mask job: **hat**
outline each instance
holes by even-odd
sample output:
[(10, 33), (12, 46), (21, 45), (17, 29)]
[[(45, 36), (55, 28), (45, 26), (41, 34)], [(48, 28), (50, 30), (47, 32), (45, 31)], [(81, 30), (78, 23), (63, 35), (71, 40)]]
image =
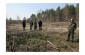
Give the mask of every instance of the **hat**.
[(72, 18), (71, 21), (73, 20)]

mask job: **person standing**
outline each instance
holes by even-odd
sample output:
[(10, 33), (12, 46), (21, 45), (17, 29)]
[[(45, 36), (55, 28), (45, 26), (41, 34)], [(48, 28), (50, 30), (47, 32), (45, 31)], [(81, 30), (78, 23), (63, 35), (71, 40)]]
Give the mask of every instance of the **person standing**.
[(34, 30), (38, 29), (37, 28), (37, 23), (38, 22), (34, 21)]
[(25, 31), (26, 23), (26, 18), (24, 16), (22, 23), (23, 27), (23, 31)]
[(32, 30), (33, 25), (33, 21), (31, 19), (30, 21), (30, 30)]
[(71, 23), (69, 27), (68, 28), (68, 34), (67, 41), (69, 41), (70, 37), (71, 35), (72, 37), (72, 43), (74, 40), (74, 31), (76, 30), (77, 26), (76, 22), (72, 19), (71, 18)]
[(39, 30), (42, 30), (42, 23), (41, 19), (38, 23), (39, 27)]

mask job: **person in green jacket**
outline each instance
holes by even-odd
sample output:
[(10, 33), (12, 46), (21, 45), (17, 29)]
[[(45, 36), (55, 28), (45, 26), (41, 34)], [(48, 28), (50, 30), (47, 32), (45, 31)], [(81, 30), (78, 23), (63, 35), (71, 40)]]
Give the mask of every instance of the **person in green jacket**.
[(76, 22), (72, 19), (71, 18), (71, 22), (68, 28), (68, 34), (67, 41), (69, 41), (70, 37), (71, 35), (72, 37), (72, 43), (74, 40), (74, 31), (76, 30), (77, 26)]

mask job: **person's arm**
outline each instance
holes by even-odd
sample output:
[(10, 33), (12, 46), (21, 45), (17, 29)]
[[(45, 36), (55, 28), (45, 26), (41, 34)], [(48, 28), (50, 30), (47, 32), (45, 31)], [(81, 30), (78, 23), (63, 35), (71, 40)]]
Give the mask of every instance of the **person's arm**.
[(71, 25), (72, 24), (70, 24), (67, 29), (69, 30)]

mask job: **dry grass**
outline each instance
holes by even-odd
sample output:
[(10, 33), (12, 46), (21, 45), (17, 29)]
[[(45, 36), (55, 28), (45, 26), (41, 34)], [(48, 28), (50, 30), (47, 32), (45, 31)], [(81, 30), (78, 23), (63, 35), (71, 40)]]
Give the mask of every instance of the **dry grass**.
[[(34, 51), (43, 52), (41, 51), (45, 52), (49, 51), (54, 52), (52, 51), (59, 52), (78, 52), (79, 50), (79, 42), (78, 44), (79, 36), (79, 28), (76, 29), (75, 34), (75, 42), (72, 43), (71, 41), (68, 42), (66, 41), (67, 37), (67, 30), (68, 32), (67, 28), (69, 24), (67, 21), (67, 23), (65, 22), (56, 22), (52, 23), (51, 22), (47, 23), (43, 23), (43, 30), (41, 31), (38, 30), (34, 31), (30, 31), (29, 28), (29, 24), (27, 24), (26, 29), (26, 31), (24, 31), (23, 32), (22, 25), (18, 24), (13, 24), (9, 26), (7, 26), (7, 30), (6, 41), (6, 48), (7, 46), (6, 50), (9, 51)], [(48, 41), (52, 42), (50, 43), (46, 41)], [(12, 37), (15, 36), (17, 37)]]

